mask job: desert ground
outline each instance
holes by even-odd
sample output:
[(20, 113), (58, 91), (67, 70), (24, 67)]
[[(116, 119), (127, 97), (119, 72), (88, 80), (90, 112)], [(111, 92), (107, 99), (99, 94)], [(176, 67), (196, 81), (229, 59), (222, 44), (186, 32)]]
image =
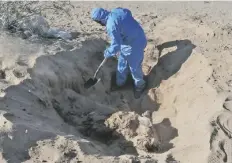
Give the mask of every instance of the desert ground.
[[(232, 2), (214, 2), (210, 1), (194, 2), (67, 2), (1, 2), (0, 11), (0, 23), (1, 27), (0, 42), (0, 163), (148, 163), (232, 163), (232, 158), (232, 34), (232, 15), (231, 8)], [(117, 62), (115, 58), (110, 59), (103, 67), (99, 74), (100, 81), (94, 86), (87, 90), (82, 86), (93, 74), (103, 59), (103, 52), (110, 42), (104, 28), (91, 20), (91, 10), (96, 7), (102, 7), (110, 10), (116, 7), (125, 7), (131, 10), (134, 17), (142, 26), (149, 41), (144, 54), (143, 71), (148, 77), (148, 87), (140, 99), (134, 99), (132, 88), (110, 92), (111, 74), (116, 70)], [(19, 27), (26, 22), (37, 16), (41, 16), (47, 21), (47, 26), (38, 29), (46, 30), (50, 27), (56, 27), (72, 33), (72, 40), (58, 38), (47, 38), (39, 32), (28, 35), (14, 27)]]

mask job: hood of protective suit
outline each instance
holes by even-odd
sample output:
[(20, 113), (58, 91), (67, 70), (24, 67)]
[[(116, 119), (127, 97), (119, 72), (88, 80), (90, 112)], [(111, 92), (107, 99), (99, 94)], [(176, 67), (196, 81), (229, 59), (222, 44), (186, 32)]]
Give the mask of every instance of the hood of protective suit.
[(100, 21), (101, 23), (106, 24), (108, 17), (108, 16), (110, 12), (102, 8), (96, 8), (92, 10), (91, 18), (96, 21)]

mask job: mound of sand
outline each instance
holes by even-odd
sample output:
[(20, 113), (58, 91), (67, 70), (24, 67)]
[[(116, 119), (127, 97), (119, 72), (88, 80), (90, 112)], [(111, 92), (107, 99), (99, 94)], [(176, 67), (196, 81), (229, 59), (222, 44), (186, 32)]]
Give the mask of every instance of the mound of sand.
[(133, 112), (120, 112), (122, 111), (115, 113), (105, 121), (106, 125), (109, 129), (113, 130), (115, 135), (120, 135), (128, 141), (129, 141), (133, 142), (133, 146), (141, 150), (147, 151), (148, 152), (156, 150), (159, 150), (159, 146), (160, 144), (158, 134), (155, 128), (152, 124), (150, 117), (142, 116), (142, 117)]

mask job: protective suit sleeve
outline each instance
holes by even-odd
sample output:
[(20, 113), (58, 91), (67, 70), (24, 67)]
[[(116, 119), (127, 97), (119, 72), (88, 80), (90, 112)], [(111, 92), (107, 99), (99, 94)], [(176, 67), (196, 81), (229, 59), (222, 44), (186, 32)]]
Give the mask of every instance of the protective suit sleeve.
[(104, 53), (104, 57), (106, 57), (107, 58), (115, 55), (119, 52), (120, 52), (121, 43), (121, 39), (120, 32), (118, 26), (114, 21), (113, 23), (111, 23), (107, 24), (107, 30), (108, 36), (109, 36), (111, 40), (111, 44), (110, 47), (107, 48)]

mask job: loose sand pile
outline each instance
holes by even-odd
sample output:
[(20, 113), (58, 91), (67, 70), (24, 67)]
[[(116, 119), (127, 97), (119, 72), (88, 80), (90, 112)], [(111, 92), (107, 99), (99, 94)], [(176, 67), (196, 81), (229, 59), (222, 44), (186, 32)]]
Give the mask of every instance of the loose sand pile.
[[(229, 3), (203, 2), (188, 3), (184, 2), (159, 2), (138, 2), (134, 3), (124, 2), (110, 2), (106, 3), (92, 2), (81, 3), (77, 2), (43, 2), (37, 3), (29, 3), (26, 11), (33, 14), (39, 10), (51, 26), (61, 28), (68, 31), (75, 31), (79, 34), (75, 39), (68, 41), (33, 36), (26, 39), (19, 34), (3, 30), (0, 34), (0, 69), (0, 86), (1, 90), (0, 109), (0, 162), (19, 163), (39, 163), (43, 162), (56, 163), (66, 162), (74, 163), (78, 162), (89, 163), (178, 163), (209, 163), (232, 162), (231, 152), (232, 148), (232, 96), (230, 92), (232, 88), (232, 77), (231, 32)], [(135, 100), (131, 89), (114, 92), (109, 92), (111, 73), (116, 70), (117, 61), (113, 59), (109, 60), (100, 73), (101, 81), (87, 91), (82, 85), (91, 77), (103, 58), (103, 52), (109, 41), (103, 28), (89, 19), (91, 10), (95, 7), (104, 7), (110, 9), (117, 6), (130, 8), (135, 18), (142, 24), (148, 38), (148, 45), (145, 51), (143, 69), (149, 80), (148, 88), (140, 99)]]

